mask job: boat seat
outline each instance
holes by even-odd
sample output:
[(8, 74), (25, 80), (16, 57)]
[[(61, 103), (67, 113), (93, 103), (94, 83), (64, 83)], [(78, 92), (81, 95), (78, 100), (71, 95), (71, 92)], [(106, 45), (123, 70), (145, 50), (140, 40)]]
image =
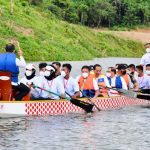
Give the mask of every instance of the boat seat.
[(12, 97), (12, 92), (11, 77), (11, 73), (9, 72), (4, 71), (0, 71), (0, 100), (8, 101), (9, 100), (10, 101)]

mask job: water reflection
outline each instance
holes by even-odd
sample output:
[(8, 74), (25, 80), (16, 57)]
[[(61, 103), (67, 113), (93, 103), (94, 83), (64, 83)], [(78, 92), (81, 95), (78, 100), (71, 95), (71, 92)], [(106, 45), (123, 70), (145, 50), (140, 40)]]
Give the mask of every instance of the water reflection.
[(134, 107), (128, 107), (123, 109), (108, 111), (104, 111), (96, 113), (91, 114), (77, 113), (68, 114), (60, 116), (36, 117), (17, 118), (7, 119), (0, 119), (0, 150), (12, 150), (16, 149), (23, 150), (36, 150), (34, 149), (43, 150), (48, 150), (52, 149), (59, 150), (80, 150), (78, 149), (85, 150), (98, 150), (96, 149), (113, 150), (149, 150), (150, 142), (150, 128), (149, 124), (150, 118), (150, 108)]

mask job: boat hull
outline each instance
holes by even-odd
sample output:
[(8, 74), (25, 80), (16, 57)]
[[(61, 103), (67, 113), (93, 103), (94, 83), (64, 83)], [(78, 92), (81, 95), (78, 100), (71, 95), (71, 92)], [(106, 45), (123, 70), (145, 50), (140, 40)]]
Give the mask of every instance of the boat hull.
[[(68, 101), (64, 100), (43, 100), (39, 101), (0, 101), (0, 118), (14, 117), (25, 116), (40, 116), (57, 115), (74, 112), (82, 112), (84, 111), (80, 108), (72, 104)], [(116, 109), (127, 106), (132, 106), (137, 105), (148, 106), (150, 105), (150, 101), (140, 99), (136, 99), (120, 96), (122, 97), (117, 96), (119, 97), (103, 98), (98, 98), (94, 101), (97, 106), (102, 110)], [(93, 109), (96, 110), (96, 108)]]

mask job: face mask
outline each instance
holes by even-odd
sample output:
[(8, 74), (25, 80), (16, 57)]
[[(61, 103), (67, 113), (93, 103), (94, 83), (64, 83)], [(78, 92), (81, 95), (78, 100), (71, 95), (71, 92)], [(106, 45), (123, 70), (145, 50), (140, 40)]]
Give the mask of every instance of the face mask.
[(51, 71), (45, 71), (44, 74), (44, 76), (49, 77), (51, 73), (49, 72)]
[(107, 72), (109, 73), (106, 73), (107, 78), (108, 77), (111, 77), (111, 73)]
[(150, 53), (150, 48), (147, 48), (146, 51), (148, 53)]
[(44, 76), (45, 74), (45, 72), (41, 71), (39, 72), (40, 76)]
[(67, 76), (66, 75), (65, 71), (61, 71), (61, 76), (63, 77)]
[(31, 76), (32, 75), (32, 71), (28, 70), (27, 69), (25, 73), (27, 77), (28, 76)]
[(82, 72), (82, 77), (85, 78), (89, 77), (88, 76), (88, 73), (84, 72), (83, 74)]
[(148, 70), (146, 70), (146, 74), (149, 75), (150, 75), (150, 71)]

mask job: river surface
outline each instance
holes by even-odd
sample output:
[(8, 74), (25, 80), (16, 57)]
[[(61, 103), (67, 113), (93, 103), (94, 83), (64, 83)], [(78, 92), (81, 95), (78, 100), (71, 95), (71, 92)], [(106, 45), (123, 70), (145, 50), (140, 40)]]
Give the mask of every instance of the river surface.
[[(139, 106), (137, 107), (127, 107), (115, 110), (107, 111), (96, 112), (92, 114), (76, 113), (71, 113), (69, 114), (56, 116), (38, 117), (13, 118), (7, 119), (0, 119), (0, 150), (150, 150), (150, 108), (144, 108)], [(141, 59), (121, 59), (111, 58), (107, 59), (105, 58), (103, 59), (96, 59), (92, 61), (80, 62), (72, 62), (73, 68), (73, 76), (76, 76), (82, 65), (87, 64), (87, 65), (91, 64), (100, 63), (104, 69), (109, 66), (115, 65), (117, 63), (125, 63), (129, 64), (131, 63), (138, 64)]]

